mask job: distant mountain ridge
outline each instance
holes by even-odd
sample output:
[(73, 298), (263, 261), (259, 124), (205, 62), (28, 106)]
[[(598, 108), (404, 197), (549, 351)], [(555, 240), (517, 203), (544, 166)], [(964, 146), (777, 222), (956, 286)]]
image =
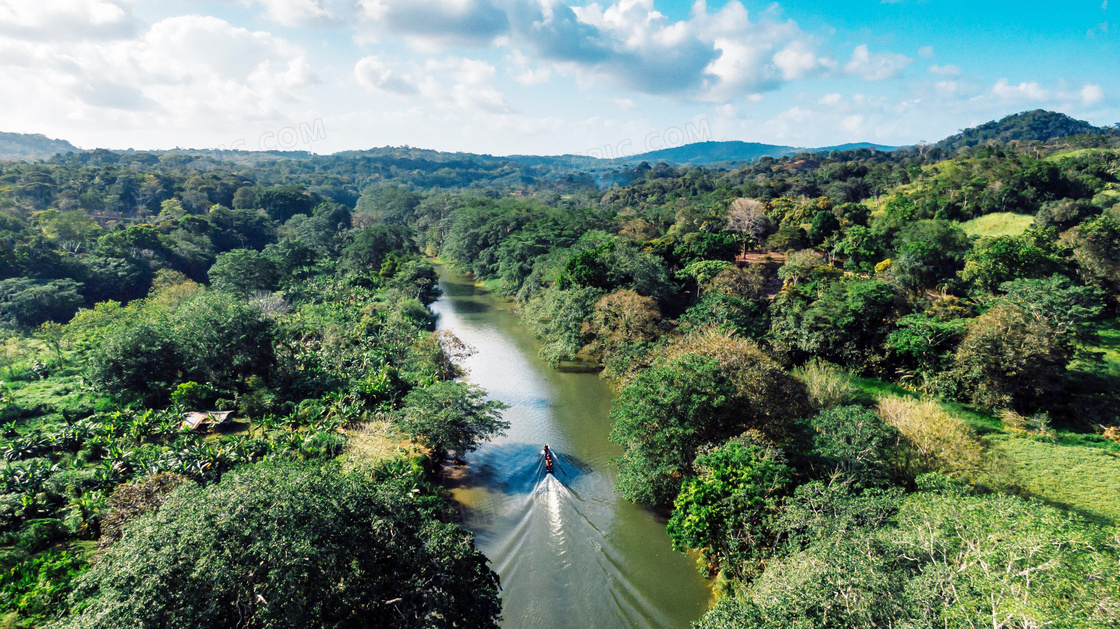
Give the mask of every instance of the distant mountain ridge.
[[(335, 152), (334, 157), (394, 157), (420, 161), (493, 164), (501, 162), (533, 166), (593, 171), (631, 166), (644, 162), (654, 163), (663, 162), (675, 165), (712, 165), (731, 166), (754, 162), (764, 157), (778, 158), (800, 154), (867, 149), (890, 152), (900, 147), (863, 142), (811, 148), (740, 141), (704, 141), (619, 158), (601, 158), (588, 155), (560, 155), (556, 156), (522, 155), (499, 156), (458, 152), (444, 152), (405, 146)], [(1099, 127), (1058, 112), (1035, 110), (1015, 114), (961, 131), (933, 145), (948, 151), (993, 142), (1024, 141), (1044, 141), (1081, 134), (1116, 133), (1116, 128)], [(43, 134), (0, 133), (0, 160), (27, 160), (47, 159), (59, 153), (85, 152), (66, 141), (50, 139)], [(215, 149), (175, 149), (171, 150), (143, 151), (155, 154), (177, 153), (207, 155), (247, 164), (262, 160), (312, 158), (313, 154), (300, 151), (227, 151)]]
[(854, 143), (825, 147), (811, 148), (738, 141), (709, 141), (693, 143), (613, 160), (624, 163), (653, 162), (666, 162), (676, 164), (703, 164), (752, 162), (764, 157), (776, 158), (803, 153), (825, 153), (837, 150), (854, 150), (868, 148), (885, 151), (893, 151), (899, 147), (867, 143)]
[(0, 132), (0, 160), (13, 161), (32, 161), (42, 159), (47, 159), (59, 153), (76, 152), (81, 151), (67, 141), (48, 138), (41, 134), (29, 134)]

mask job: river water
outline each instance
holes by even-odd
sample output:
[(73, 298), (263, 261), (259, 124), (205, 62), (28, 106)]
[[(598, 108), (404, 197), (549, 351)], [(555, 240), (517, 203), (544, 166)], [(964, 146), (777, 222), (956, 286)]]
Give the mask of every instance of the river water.
[[(505, 435), (486, 443), (467, 457), (467, 476), (453, 484), (452, 492), (464, 508), (464, 525), (476, 534), (476, 543), (501, 578), (505, 628), (684, 628), (700, 617), (708, 605), (709, 591), (698, 573), (694, 557), (673, 551), (662, 520), (616, 495), (612, 489), (616, 473), (609, 461), (621, 453), (608, 439), (612, 398), (608, 384), (595, 374), (557, 372), (537, 357), (539, 345), (517, 321), (508, 304), (439, 265), (443, 297), (432, 305), (440, 329), (449, 330), (477, 351), (464, 361), (467, 380), (486, 389), (490, 397), (510, 405), (504, 416), (512, 425)], [(557, 459), (554, 476), (545, 473), (540, 449), (549, 442)]]

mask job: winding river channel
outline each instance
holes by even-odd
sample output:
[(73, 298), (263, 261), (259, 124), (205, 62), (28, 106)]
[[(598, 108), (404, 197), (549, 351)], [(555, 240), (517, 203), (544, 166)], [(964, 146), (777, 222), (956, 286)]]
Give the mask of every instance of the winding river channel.
[[(609, 461), (621, 451), (608, 441), (612, 397), (608, 385), (595, 374), (558, 372), (538, 358), (539, 345), (518, 322), (509, 305), (439, 265), (443, 297), (431, 307), (439, 315), (438, 327), (452, 332), (477, 352), (465, 360), (466, 379), (487, 389), (489, 396), (510, 405), (504, 416), (512, 425), (505, 435), (486, 443), (467, 458), (469, 472), (453, 485), (453, 493), (464, 508), (464, 525), (476, 533), (476, 542), (501, 577), (505, 628), (685, 628), (704, 613), (710, 592), (698, 574), (694, 557), (673, 551), (662, 520), (619, 497), (612, 489), (616, 474)], [(546, 475), (540, 450), (548, 442), (557, 456), (556, 475)]]

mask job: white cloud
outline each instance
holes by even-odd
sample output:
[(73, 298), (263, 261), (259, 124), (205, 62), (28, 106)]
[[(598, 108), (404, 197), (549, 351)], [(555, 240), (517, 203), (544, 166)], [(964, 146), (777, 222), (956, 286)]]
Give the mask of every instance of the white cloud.
[(286, 26), (305, 26), (312, 23), (332, 20), (336, 17), (328, 7), (320, 0), (241, 0), (246, 4), (256, 3), (264, 5), (267, 17), (272, 20)]
[(709, 10), (705, 1), (695, 2), (690, 18), (674, 21), (655, 9), (654, 0), (617, 0), (574, 7), (561, 0), (358, 0), (362, 42), (396, 37), (413, 46), (438, 52), (450, 46), (509, 47), (516, 67), (515, 80), (526, 85), (545, 83), (554, 73), (575, 74), (583, 86), (597, 87), (603, 82), (642, 93), (680, 96), (700, 100), (725, 102), (770, 90), (786, 82), (820, 75), (838, 66), (834, 59), (818, 50), (817, 42), (793, 22), (772, 17), (776, 11), (754, 21), (739, 0), (732, 0), (717, 10)]
[(1011, 85), (1007, 79), (1001, 78), (995, 84), (992, 89), (992, 93), (996, 96), (1003, 99), (1008, 100), (1043, 101), (1048, 100), (1051, 96), (1049, 91), (1041, 87), (1039, 83), (1035, 82), (1022, 82), (1017, 85)]
[(844, 67), (844, 71), (849, 74), (857, 76), (869, 81), (880, 81), (896, 77), (913, 61), (904, 55), (886, 52), (872, 54), (867, 45), (861, 44), (854, 49), (851, 60)]
[(960, 67), (950, 64), (944, 65), (931, 65), (928, 70), (932, 74), (943, 76), (960, 76), (962, 72)]
[(420, 91), (425, 98), (440, 108), (465, 112), (483, 112), (491, 114), (509, 114), (512, 110), (506, 97), (494, 85), (497, 73), (494, 66), (484, 61), (458, 57), (451, 57), (441, 61), (431, 61), (426, 64), (425, 71), (426, 77), (420, 84)]
[(805, 40), (795, 40), (773, 56), (774, 64), (781, 70), (784, 79), (789, 80), (805, 78), (819, 71), (830, 64), (828, 59), (820, 57), (818, 53), (811, 48)]
[(935, 84), (935, 93), (943, 98), (953, 98), (959, 95), (961, 91), (961, 85), (956, 81), (942, 81)]
[(933, 46), (927, 45), (928, 46), (923, 46), (918, 49), (918, 53), (920, 57), (927, 59), (933, 59), (935, 55)]
[(529, 58), (519, 50), (513, 49), (509, 56), (509, 61), (513, 67), (513, 79), (518, 83), (522, 85), (531, 86), (547, 83), (551, 77), (551, 69), (548, 67), (539, 67), (534, 69)]
[(1099, 85), (1087, 84), (1080, 91), (1081, 100), (1086, 105), (1095, 105), (1103, 101), (1105, 97), (1103, 89)]
[(419, 89), (415, 82), (410, 78), (402, 75), (393, 70), (377, 56), (368, 56), (359, 60), (355, 65), (354, 72), (355, 78), (360, 85), (372, 91), (385, 91), (402, 95), (411, 95), (419, 93)]
[(818, 104), (828, 106), (835, 106), (843, 103), (843, 96), (838, 93), (831, 93), (818, 98)]
[(631, 111), (635, 109), (636, 103), (632, 99), (624, 98), (612, 98), (614, 97), (608, 99), (615, 104), (620, 109), (624, 111)]
[[(0, 36), (0, 82), (21, 87), (16, 91), (0, 91), (0, 108), (9, 120), (49, 120), (58, 125), (76, 130), (76, 138), (133, 130), (131, 137), (169, 137), (212, 138), (220, 133), (219, 128), (242, 129), (245, 122), (283, 119), (291, 104), (303, 101), (307, 87), (316, 81), (301, 49), (268, 33), (249, 31), (214, 17), (184, 16), (161, 20), (134, 38), (108, 41), (56, 41), (27, 44)], [(14, 57), (3, 53), (14, 48), (22, 52)]]
[(140, 23), (132, 14), (132, 0), (0, 0), (0, 35), (27, 40), (78, 40), (123, 38), (134, 34)]

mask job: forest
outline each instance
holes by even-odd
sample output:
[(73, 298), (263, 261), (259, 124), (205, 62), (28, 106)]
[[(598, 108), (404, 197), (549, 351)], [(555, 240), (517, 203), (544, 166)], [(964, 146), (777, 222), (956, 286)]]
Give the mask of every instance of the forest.
[[(445, 457), (460, 457), (505, 428), (501, 405), (461, 379), (457, 359), (471, 350), (433, 326), (437, 258), (515, 304), (524, 325), (543, 341), (542, 357), (558, 369), (597, 370), (617, 394), (610, 416), (620, 495), (662, 515), (675, 548), (692, 553), (716, 595), (697, 627), (1108, 627), (1120, 618), (1120, 134), (1049, 112), (1026, 112), (926, 145), (886, 152), (868, 148), (762, 159), (736, 168), (639, 163), (592, 174), (576, 164), (396, 149), (337, 155), (225, 159), (221, 154), (91, 151), (34, 162), (0, 162), (0, 542), (0, 612), (5, 626), (497, 626), (499, 581), (462, 526), (438, 476)], [(204, 430), (183, 426), (186, 412), (232, 410)]]

